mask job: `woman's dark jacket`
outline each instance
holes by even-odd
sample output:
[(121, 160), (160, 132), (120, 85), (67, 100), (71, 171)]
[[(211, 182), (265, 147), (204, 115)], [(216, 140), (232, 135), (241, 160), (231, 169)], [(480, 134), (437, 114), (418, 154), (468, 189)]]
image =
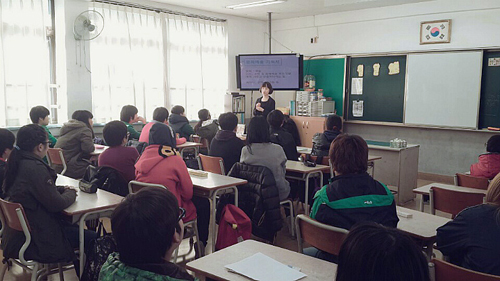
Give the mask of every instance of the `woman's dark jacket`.
[(472, 270), (495, 275), (500, 275), (500, 207), (490, 204), (482, 204), (465, 209), (456, 216), (454, 220), (437, 229), (437, 247), (444, 255), (449, 257), (451, 262), (459, 266)]
[[(68, 261), (72, 261), (75, 256), (73, 250), (70, 245), (63, 232), (61, 224), (61, 211), (73, 204), (76, 198), (76, 191), (58, 187), (54, 184), (57, 176), (54, 170), (49, 167), (43, 160), (31, 152), (17, 151), (22, 159), (20, 160), (18, 173), (13, 185), (5, 195), (7, 200), (12, 202), (19, 203), (23, 206), (31, 231), (32, 240), (25, 254), (25, 258), (45, 263), (54, 263)], [(4, 257), (13, 258), (18, 258), (19, 251), (22, 245), (25, 241), (24, 233), (5, 227), (1, 246), (3, 250)]]
[(271, 170), (263, 166), (256, 166), (240, 163), (236, 163), (229, 172), (228, 176), (245, 179), (249, 182), (244, 185), (238, 186), (238, 207), (242, 209), (249, 217), (252, 221), (252, 234), (272, 242), (275, 235), (282, 227), (282, 220), (280, 210), (280, 206), (279, 193)]

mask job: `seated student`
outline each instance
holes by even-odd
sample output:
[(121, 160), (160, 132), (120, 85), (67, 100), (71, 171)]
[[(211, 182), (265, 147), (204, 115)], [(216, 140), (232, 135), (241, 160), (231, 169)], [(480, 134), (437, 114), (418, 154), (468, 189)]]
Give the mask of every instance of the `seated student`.
[(170, 262), (173, 253), (182, 241), (184, 230), (182, 219), (186, 211), (179, 207), (176, 197), (172, 193), (165, 189), (146, 187), (134, 194), (128, 195), (125, 199), (114, 211), (111, 218), (112, 231), (117, 245), (117, 252), (110, 254), (107, 260), (102, 266), (99, 277), (99, 281), (130, 280), (142, 281), (151, 280), (196, 280), (182, 268)]
[(340, 116), (336, 115), (328, 115), (326, 122), (326, 130), (322, 133), (316, 133), (313, 137), (313, 146), (312, 150), (311, 155), (316, 156), (328, 156), (331, 144), (334, 139), (341, 133), (342, 127), (342, 120)]
[(294, 140), (291, 134), (283, 130), (282, 126), (284, 121), (284, 117), (283, 113), (279, 110), (272, 110), (267, 116), (267, 120), (270, 126), (270, 138), (271, 142), (280, 145), (283, 149), (285, 153), (288, 160), (292, 160), (296, 161), (298, 158), (297, 148)]
[[(6, 200), (22, 204), (31, 228), (32, 240), (25, 253), (25, 258), (45, 263), (53, 263), (75, 261), (76, 257), (73, 250), (79, 246), (78, 225), (65, 225), (60, 216), (60, 212), (75, 202), (77, 192), (72, 188), (55, 185), (57, 174), (42, 159), (47, 153), (49, 140), (46, 131), (40, 126), (31, 124), (22, 127), (17, 134), (17, 144), (19, 148), (12, 151), (7, 164), (5, 183), (3, 189)], [(6, 227), (2, 237), (2, 246), (4, 257), (17, 258), (21, 247), (25, 240), (24, 233)], [(97, 237), (96, 233), (89, 231), (85, 231), (85, 245), (89, 245), (90, 240)]]
[(37, 124), (43, 127), (47, 133), (50, 142), (49, 145), (52, 149), (54, 147), (57, 141), (57, 140), (52, 134), (48, 128), (47, 126), (49, 123), (49, 118), (50, 112), (46, 107), (42, 106), (36, 106), (30, 109), (30, 118), (33, 123), (33, 124)]
[(270, 169), (274, 176), (279, 193), (280, 200), (283, 200), (287, 198), (290, 192), (290, 183), (285, 179), (286, 169), (286, 163), (287, 159), (282, 147), (276, 144), (270, 142), (269, 127), (265, 118), (261, 116), (251, 118), (247, 131), (247, 145), (242, 148), (240, 162), (250, 165), (257, 165), (264, 166)]
[[(163, 123), (167, 125), (168, 125), (168, 120), (169, 114), (168, 110), (164, 107), (159, 107), (154, 110), (153, 115), (153, 121), (150, 122), (145, 125), (142, 130), (139, 139), (140, 142), (144, 142), (149, 143), (149, 133), (152, 126), (157, 122)], [(176, 143), (177, 145), (182, 144), (186, 142), (186, 138), (176, 138)]]
[(494, 178), (500, 171), (500, 135), (493, 135), (488, 141), (486, 145), (486, 149), (487, 153), (481, 154), (479, 157), (479, 162), (471, 165), (470, 169), (470, 173), (472, 176), (483, 177), (490, 179)]
[[(10, 131), (6, 129), (2, 128), (0, 128), (0, 187), (2, 186), (4, 178), (5, 170), (8, 158), (14, 148), (15, 138), (14, 134)], [(1, 194), (1, 189), (0, 191), (0, 196)]]
[(193, 129), (190, 125), (188, 120), (185, 116), (185, 108), (179, 105), (177, 105), (172, 108), (171, 113), (169, 117), (169, 123), (172, 128), (174, 131), (174, 133), (179, 134), (179, 137), (183, 137), (187, 139), (189, 139), (191, 135), (195, 134)]
[(225, 172), (228, 173), (234, 164), (240, 161), (241, 151), (245, 144), (241, 139), (236, 136), (236, 131), (238, 123), (238, 120), (236, 115), (230, 112), (227, 113), (224, 113), (219, 116), (219, 122), (221, 130), (217, 132), (211, 143), (209, 152), (209, 156), (222, 157), (224, 164)]
[(198, 116), (200, 120), (195, 126), (194, 129), (195, 133), (202, 138), (207, 139), (208, 141), (209, 147), (212, 140), (218, 131), (219, 129), (219, 125), (217, 121), (212, 119), (211, 118), (210, 112), (206, 109), (202, 109), (198, 111)]
[(500, 178), (500, 174), (497, 174), (489, 185), (484, 204), (479, 205), (467, 208), (458, 214), (454, 220), (437, 229), (437, 247), (444, 255), (449, 257), (451, 262), (459, 266), (472, 270), (500, 276)]
[[(348, 230), (357, 223), (366, 221), (379, 223), (389, 227), (396, 227), (399, 220), (397, 216), (394, 196), (385, 185), (375, 180), (367, 173), (368, 149), (366, 142), (359, 136), (355, 135), (340, 134), (332, 143), (329, 155), (335, 175), (329, 184), (321, 188), (314, 196), (314, 201), (310, 216), (320, 222)], [(334, 257), (326, 253), (309, 248), (307, 254), (326, 260), (335, 261)], [(370, 206), (365, 202), (371, 202)]]
[(137, 122), (139, 121), (143, 123), (144, 124), (146, 124), (146, 120), (142, 117), (138, 115), (138, 110), (135, 106), (131, 105), (124, 105), (120, 113), (120, 119), (123, 123), (124, 122), (127, 127), (127, 129), (130, 134), (130, 139), (137, 140), (139, 139), (140, 135), (140, 133), (136, 131), (132, 124)]
[(296, 146), (301, 146), (301, 142), (299, 133), (297, 127), (295, 123), (290, 117), (289, 115), (285, 114), (284, 117), (284, 122), (282, 127), (285, 131), (289, 133), (293, 136), (295, 143)]
[[(94, 151), (95, 147), (93, 141), (94, 137), (94, 133), (92, 128), (93, 124), (93, 117), (92, 113), (86, 110), (77, 110), (72, 114), (72, 119), (65, 123), (63, 125), (60, 131), (60, 137), (55, 147), (63, 149), (63, 153), (67, 166), (66, 176), (78, 179), (83, 177), (86, 169), (90, 164), (90, 153)], [(55, 171), (62, 172), (62, 167), (57, 167)]]
[(98, 162), (99, 166), (106, 166), (111, 167), (120, 172), (125, 180), (128, 182), (135, 179), (135, 164), (140, 155), (135, 147), (125, 146), (128, 140), (127, 126), (122, 121), (111, 121), (104, 126), (103, 131), (103, 138), (110, 147), (100, 154)]
[(429, 281), (430, 277), (429, 270), (426, 258), (421, 250), (410, 237), (396, 229), (385, 227), (375, 223), (367, 223), (356, 226), (352, 229), (347, 236), (342, 245), (339, 254), (336, 281), (376, 281), (380, 280), (389, 281)]
[(186, 210), (186, 217), (184, 221), (190, 221), (198, 217), (198, 228), (200, 239), (205, 246), (208, 239), (208, 228), (210, 216), (209, 199), (193, 196), (193, 185), (185, 163), (175, 148), (176, 144), (169, 127), (165, 124), (161, 123), (155, 123), (150, 130), (150, 135), (149, 144), (135, 165), (136, 171), (136, 180), (142, 182), (160, 184), (164, 186), (176, 196), (180, 206)]

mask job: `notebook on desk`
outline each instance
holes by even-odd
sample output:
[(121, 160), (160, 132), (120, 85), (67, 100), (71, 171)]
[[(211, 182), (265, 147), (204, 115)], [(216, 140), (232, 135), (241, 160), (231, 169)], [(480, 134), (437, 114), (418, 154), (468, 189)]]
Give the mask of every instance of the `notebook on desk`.
[(244, 135), (246, 134), (245, 130), (246, 128), (245, 124), (238, 124), (237, 127), (236, 134), (242, 136), (240, 135)]

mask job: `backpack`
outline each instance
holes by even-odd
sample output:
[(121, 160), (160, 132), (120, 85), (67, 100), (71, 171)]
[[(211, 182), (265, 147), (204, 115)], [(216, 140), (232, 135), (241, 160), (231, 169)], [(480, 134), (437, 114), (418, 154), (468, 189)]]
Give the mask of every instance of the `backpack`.
[(227, 204), (222, 211), (221, 218), (219, 222), (219, 226), (216, 245), (214, 249), (219, 250), (235, 244), (244, 240), (251, 238), (252, 232), (252, 224), (250, 218), (240, 209), (234, 205), (230, 204)]
[[(86, 247), (87, 251), (85, 253), (86, 256), (84, 268), (82, 274), (81, 281), (98, 281), (100, 270), (110, 254), (117, 251), (117, 246), (115, 240), (113, 236), (109, 234), (103, 229), (103, 236), (91, 241), (88, 248)], [(102, 222), (99, 225), (99, 231), (102, 226)]]
[(146, 142), (140, 142), (136, 140), (129, 140), (126, 145), (126, 146), (135, 147), (140, 155), (142, 155), (143, 152), (148, 145), (148, 143)]
[(90, 181), (93, 184), (97, 185), (98, 188), (124, 197), (129, 194), (128, 187), (128, 183), (123, 177), (120, 172), (110, 167), (104, 166), (100, 166), (97, 170), (93, 176)]

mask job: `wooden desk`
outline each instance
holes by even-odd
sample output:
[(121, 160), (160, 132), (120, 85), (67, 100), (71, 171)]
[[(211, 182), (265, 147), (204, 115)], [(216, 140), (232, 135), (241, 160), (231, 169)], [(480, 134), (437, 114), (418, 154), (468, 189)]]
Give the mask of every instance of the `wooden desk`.
[[(242, 185), (247, 183), (247, 181), (242, 179), (217, 174), (208, 172), (208, 177), (203, 177), (191, 175), (191, 179), (193, 183), (194, 195), (202, 197), (208, 198), (210, 202), (211, 215), (210, 218), (209, 235), (211, 235), (210, 241), (212, 241), (211, 250), (213, 253), (215, 250), (216, 234), (216, 225), (215, 221), (216, 213), (216, 197), (225, 193), (234, 192), (235, 196), (235, 205), (238, 206), (238, 191), (237, 186)], [(193, 169), (188, 169), (189, 171)]]
[(187, 262), (186, 268), (196, 273), (197, 276), (205, 276), (216, 280), (247, 281), (251, 280), (246, 277), (228, 271), (224, 266), (241, 260), (251, 256), (259, 252), (272, 258), (284, 264), (300, 268), (303, 273), (308, 276), (299, 280), (308, 280), (322, 280), (334, 280), (336, 275), (337, 265), (335, 264), (285, 249), (252, 240), (247, 240), (188, 263)]
[(417, 188), (413, 189), (413, 192), (420, 195), (420, 200), (419, 209), (422, 213), (424, 210), (423, 196), (426, 195), (428, 196), (430, 192), (430, 188), (433, 186), (438, 187), (445, 189), (457, 191), (461, 192), (476, 193), (482, 194), (486, 195), (487, 191), (482, 189), (472, 188), (440, 183), (433, 183)]
[(421, 242), (421, 246), (425, 246), (424, 249), (430, 261), (432, 255), (433, 245), (436, 239), (437, 229), (438, 228), (443, 225), (450, 221), (450, 219), (445, 218), (438, 216), (398, 206), (396, 211), (399, 211), (412, 214), (412, 218), (406, 218), (398, 216), (399, 220), (397, 228), (415, 238)]
[(381, 142), (368, 141), (369, 154), (381, 156), (381, 160), (377, 162), (377, 174), (373, 176), (377, 180), (387, 185), (396, 187), (396, 191), (398, 192), (398, 205), (416, 198), (412, 190), (417, 187), (419, 149), (419, 145), (410, 144), (405, 148), (392, 148)]
[(314, 167), (309, 167), (305, 166), (302, 162), (289, 160), (286, 163), (286, 172), (293, 172), (298, 173), (302, 175), (302, 177), (299, 177), (291, 175), (286, 175), (286, 178), (300, 180), (305, 182), (305, 212), (307, 216), (309, 212), (308, 198), (309, 196), (308, 189), (309, 191), (309, 178), (314, 175), (319, 177), (320, 181), (320, 186), (323, 187), (323, 171), (330, 171), (330, 166), (322, 165), (317, 165)]
[(84, 261), (84, 233), (85, 221), (101, 217), (109, 217), (115, 208), (120, 204), (123, 199), (121, 196), (99, 189), (98, 189), (96, 193), (92, 194), (81, 192), (78, 187), (79, 181), (59, 174), (56, 181), (56, 185), (61, 186), (74, 186), (77, 190), (77, 196), (76, 201), (62, 212), (66, 216), (70, 219), (71, 223), (79, 223), (79, 240), (80, 262), (80, 278), (83, 271)]

